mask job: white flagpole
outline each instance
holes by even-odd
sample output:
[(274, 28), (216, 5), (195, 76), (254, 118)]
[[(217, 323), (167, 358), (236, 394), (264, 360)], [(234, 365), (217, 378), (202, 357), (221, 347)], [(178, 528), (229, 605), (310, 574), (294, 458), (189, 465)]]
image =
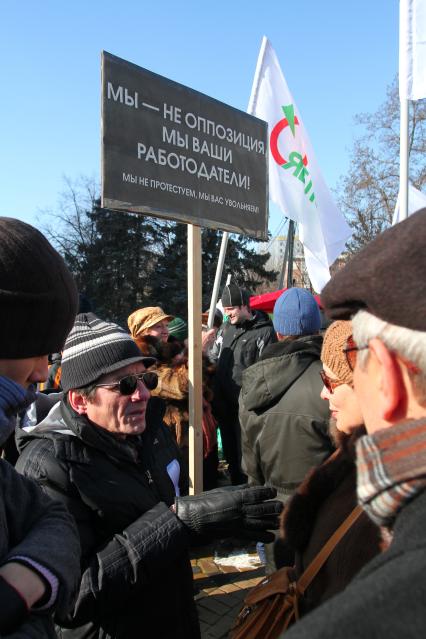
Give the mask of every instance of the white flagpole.
[(408, 88), (408, 79), (409, 71), (412, 67), (412, 28), (410, 23), (412, 7), (411, 0), (400, 0), (399, 15), (399, 83), (400, 105), (400, 172), (399, 195), (399, 221), (408, 218), (408, 187), (409, 165), (408, 140), (408, 126), (409, 104), (408, 97), (409, 93)]
[(225, 261), (226, 251), (228, 242), (229, 233), (225, 231), (223, 233), (218, 261), (213, 289), (210, 305), (208, 319), (208, 325), (207, 323), (209, 329), (213, 327), (214, 318), (215, 310), (218, 298), (220, 282), (222, 277), (223, 269)]
[[(228, 232), (224, 231), (222, 239), (219, 257), (215, 276), (215, 280), (211, 299), (208, 320), (208, 329), (213, 326), (214, 313), (218, 297), (218, 293), (224, 265), (229, 234)], [(263, 36), (260, 52), (258, 58), (251, 94), (247, 111), (249, 114), (253, 114), (253, 112), (257, 98), (259, 79), (262, 66), (267, 42), (267, 38)]]
[(257, 99), (259, 87), (259, 78), (263, 64), (267, 42), (266, 36), (263, 37), (260, 50), (257, 62), (251, 93), (247, 110), (248, 114), (253, 114), (255, 110), (256, 106)]
[(400, 212), (399, 217), (400, 221), (406, 219), (408, 216), (408, 187), (409, 165), (408, 139), (409, 119), (409, 101), (403, 98), (400, 102), (400, 183), (399, 190), (400, 198), (399, 202), (400, 206)]

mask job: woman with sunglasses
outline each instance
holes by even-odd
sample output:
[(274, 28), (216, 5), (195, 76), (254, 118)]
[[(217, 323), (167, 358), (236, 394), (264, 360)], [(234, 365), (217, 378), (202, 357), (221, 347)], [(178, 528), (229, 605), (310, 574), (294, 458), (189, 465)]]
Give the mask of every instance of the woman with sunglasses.
[[(300, 576), (335, 531), (356, 506), (356, 484), (355, 445), (358, 438), (365, 434), (361, 413), (352, 387), (354, 359), (357, 351), (351, 348), (351, 321), (338, 321), (331, 324), (325, 334), (321, 356), (323, 368), (320, 374), (324, 384), (321, 397), (329, 403), (331, 413), (330, 432), (336, 443), (336, 451), (321, 465), (309, 473), (292, 498), (282, 516), (281, 535), (295, 553), (296, 575)], [(345, 588), (361, 568), (374, 556), (380, 552), (382, 541), (380, 531), (363, 512), (336, 547), (306, 591), (300, 606), (301, 614), (305, 614)]]

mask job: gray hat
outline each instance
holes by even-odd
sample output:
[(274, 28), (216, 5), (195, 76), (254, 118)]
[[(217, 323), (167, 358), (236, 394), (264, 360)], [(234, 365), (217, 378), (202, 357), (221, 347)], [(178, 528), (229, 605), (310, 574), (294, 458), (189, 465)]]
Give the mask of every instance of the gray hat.
[(75, 323), (67, 339), (63, 350), (61, 384), (64, 391), (89, 385), (104, 375), (136, 362), (142, 362), (147, 368), (155, 363), (155, 358), (143, 356), (133, 339), (120, 327), (116, 324), (102, 320), (92, 313), (77, 315)]
[(321, 293), (321, 302), (328, 316), (334, 319), (349, 319), (359, 310), (364, 309), (379, 318), (392, 324), (414, 330), (426, 332), (426, 209), (422, 209), (379, 235), (351, 259), (345, 267), (336, 273)]

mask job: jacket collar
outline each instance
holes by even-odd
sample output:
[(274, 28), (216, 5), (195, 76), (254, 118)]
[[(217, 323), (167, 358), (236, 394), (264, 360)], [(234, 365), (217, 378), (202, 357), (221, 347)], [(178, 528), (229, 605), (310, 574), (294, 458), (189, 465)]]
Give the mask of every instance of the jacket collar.
[(138, 449), (141, 443), (141, 436), (134, 437), (120, 438), (106, 430), (93, 424), (85, 415), (80, 415), (73, 410), (66, 395), (60, 404), (60, 410), (63, 421), (69, 429), (77, 437), (87, 445), (103, 452), (109, 456), (114, 458), (133, 462), (137, 462), (139, 457)]

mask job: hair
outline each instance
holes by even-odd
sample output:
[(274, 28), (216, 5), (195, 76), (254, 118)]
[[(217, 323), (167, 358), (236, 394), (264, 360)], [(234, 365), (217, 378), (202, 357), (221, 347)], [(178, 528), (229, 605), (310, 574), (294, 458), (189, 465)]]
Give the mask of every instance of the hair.
[[(422, 405), (426, 403), (426, 332), (409, 329), (391, 324), (380, 319), (365, 310), (361, 310), (352, 318), (353, 336), (357, 345), (362, 346), (367, 345), (373, 338), (379, 338), (387, 348), (406, 359), (420, 369), (419, 374), (407, 368), (408, 374), (413, 387), (413, 391), (416, 398)], [(357, 357), (361, 368), (365, 367), (369, 355), (368, 348), (358, 352)]]
[(92, 400), (95, 394), (97, 386), (97, 379), (96, 381), (89, 384), (83, 387), (79, 388), (73, 389), (74, 390), (90, 401), (91, 400)]

